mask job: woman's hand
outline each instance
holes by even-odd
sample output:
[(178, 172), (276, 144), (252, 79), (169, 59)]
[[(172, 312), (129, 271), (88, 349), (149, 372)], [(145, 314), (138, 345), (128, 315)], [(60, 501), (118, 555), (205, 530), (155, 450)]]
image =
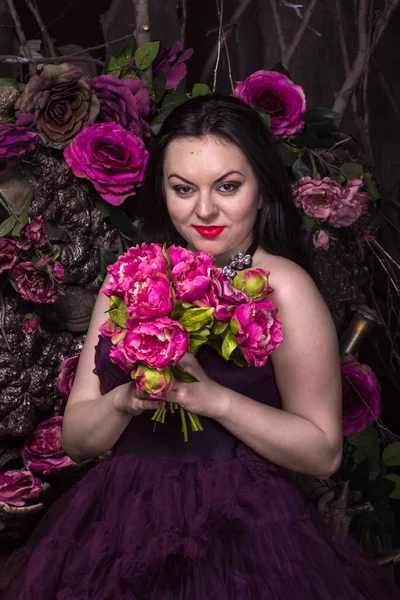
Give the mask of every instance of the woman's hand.
[(186, 353), (184, 357), (180, 361), (179, 365), (192, 374), (199, 381), (190, 383), (185, 383), (177, 380), (174, 387), (166, 400), (168, 402), (172, 402), (176, 403), (189, 412), (215, 419), (218, 419), (225, 411), (229, 402), (224, 392), (225, 388), (217, 383), (207, 376), (197, 360), (192, 354)]
[(137, 388), (136, 387), (134, 382), (119, 386), (118, 392), (115, 396), (114, 405), (117, 411), (129, 414), (133, 416), (139, 416), (143, 411), (148, 410), (154, 411), (165, 406), (165, 400), (158, 398), (154, 398)]

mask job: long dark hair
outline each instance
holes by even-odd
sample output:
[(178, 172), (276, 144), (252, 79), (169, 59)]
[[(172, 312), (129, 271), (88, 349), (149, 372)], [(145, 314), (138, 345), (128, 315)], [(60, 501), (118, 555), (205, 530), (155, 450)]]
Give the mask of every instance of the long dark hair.
[(207, 95), (191, 99), (174, 109), (164, 122), (151, 148), (144, 184), (139, 197), (139, 216), (142, 220), (144, 236), (151, 241), (182, 244), (182, 239), (174, 228), (167, 209), (163, 186), (163, 166), (166, 149), (174, 139), (188, 137), (220, 136), (239, 147), (251, 165), (257, 178), (263, 201), (255, 226), (255, 235), (259, 245), (268, 253), (285, 257), (299, 264), (309, 272), (309, 266), (301, 229), (301, 218), (293, 203), (288, 175), (276, 149), (276, 143), (262, 120), (256, 111), (237, 98), (219, 95)]

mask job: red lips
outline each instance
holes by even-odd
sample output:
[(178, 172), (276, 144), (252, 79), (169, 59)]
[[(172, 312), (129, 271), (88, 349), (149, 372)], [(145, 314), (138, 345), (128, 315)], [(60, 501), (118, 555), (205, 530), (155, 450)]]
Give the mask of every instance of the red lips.
[(191, 226), (202, 236), (207, 238), (211, 238), (216, 237), (221, 234), (224, 230), (226, 226), (213, 226), (215, 225), (207, 226), (193, 226), (195, 225)]

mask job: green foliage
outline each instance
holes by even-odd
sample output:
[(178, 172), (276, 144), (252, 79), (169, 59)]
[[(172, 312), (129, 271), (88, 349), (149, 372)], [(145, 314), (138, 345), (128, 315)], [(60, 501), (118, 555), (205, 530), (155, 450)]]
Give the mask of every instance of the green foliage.
[(255, 108), (256, 111), (259, 115), (268, 129), (270, 129), (271, 123), (271, 118), (268, 112), (261, 108)]
[(134, 42), (133, 38), (129, 38), (125, 43), (120, 53), (116, 57), (110, 56), (107, 60), (104, 67), (104, 74), (112, 75), (121, 79), (127, 77), (138, 78), (131, 66), (132, 56), (134, 49)]
[(191, 96), (194, 97), (206, 95), (211, 94), (211, 90), (210, 89), (206, 84), (197, 83), (193, 85)]
[(136, 51), (134, 56), (136, 65), (140, 71), (144, 71), (151, 65), (155, 58), (159, 50), (160, 46), (160, 42), (156, 41), (145, 44), (139, 47)]
[(382, 457), (384, 464), (388, 466), (400, 466), (400, 442), (395, 442), (390, 444), (384, 449)]
[(109, 315), (112, 320), (120, 327), (125, 328), (127, 319), (129, 318), (129, 314), (127, 312), (125, 303), (123, 299), (115, 296), (111, 296), (110, 301), (110, 306)]
[(227, 328), (223, 336), (221, 351), (222, 356), (225, 360), (229, 360), (234, 350), (238, 347), (238, 343), (236, 338), (230, 328)]
[(342, 118), (342, 113), (338, 113), (323, 107), (318, 107), (307, 110), (304, 114), (303, 118), (306, 124), (307, 129), (313, 132), (319, 136), (333, 133), (339, 130), (340, 125)]

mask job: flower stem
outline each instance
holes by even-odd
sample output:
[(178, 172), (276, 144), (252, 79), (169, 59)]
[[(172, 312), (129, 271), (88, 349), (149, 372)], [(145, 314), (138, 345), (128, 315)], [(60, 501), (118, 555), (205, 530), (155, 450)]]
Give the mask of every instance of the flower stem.
[(186, 420), (185, 411), (181, 406), (179, 409), (180, 411), (182, 427), (182, 431), (184, 436), (184, 441), (187, 442), (188, 440), (188, 432)]

